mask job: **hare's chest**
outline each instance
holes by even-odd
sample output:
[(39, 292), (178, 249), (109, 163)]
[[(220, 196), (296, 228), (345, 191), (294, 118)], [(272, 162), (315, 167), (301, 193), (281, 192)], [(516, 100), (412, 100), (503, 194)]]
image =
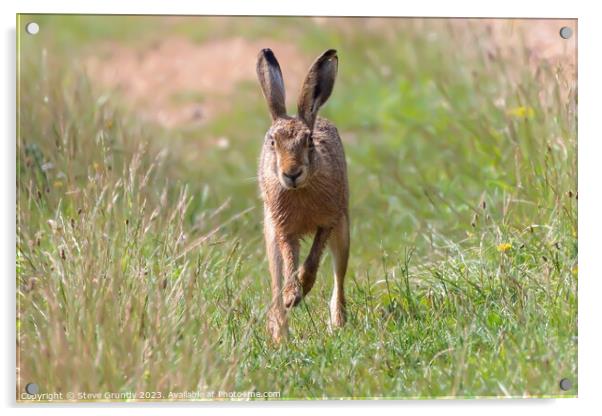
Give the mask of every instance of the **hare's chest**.
[(317, 227), (329, 227), (336, 223), (339, 210), (337, 201), (333, 200), (330, 195), (310, 190), (301, 189), (301, 190), (287, 192), (278, 195), (270, 206), (272, 212), (272, 216), (282, 231), (286, 234), (300, 236), (316, 232)]

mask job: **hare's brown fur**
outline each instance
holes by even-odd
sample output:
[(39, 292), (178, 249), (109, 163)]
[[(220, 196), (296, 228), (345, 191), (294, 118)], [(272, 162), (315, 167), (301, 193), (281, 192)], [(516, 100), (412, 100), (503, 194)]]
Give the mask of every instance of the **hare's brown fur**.
[[(345, 157), (342, 143), (337, 130), (330, 121), (316, 116), (318, 109), (328, 98), (333, 88), (338, 62), (336, 51), (329, 50), (317, 59), (310, 69), (301, 91), (298, 104), (299, 117), (291, 117), (286, 114), (284, 99), (284, 85), (279, 65), (271, 51), (266, 48), (260, 52), (257, 65), (258, 77), (271, 114), (273, 122), (264, 139), (259, 168), (259, 183), (264, 205), (264, 231), (272, 284), (272, 303), (268, 318), (268, 328), (273, 338), (278, 342), (287, 330), (287, 319), (286, 310), (296, 305), (312, 289), (324, 248), (329, 245), (332, 253), (335, 272), (335, 284), (330, 304), (331, 326), (342, 326), (345, 321), (345, 301), (343, 287), (349, 252), (349, 221), (348, 204), (349, 196)], [(314, 240), (307, 258), (299, 269), (299, 257), (300, 239), (309, 234), (314, 234)]]

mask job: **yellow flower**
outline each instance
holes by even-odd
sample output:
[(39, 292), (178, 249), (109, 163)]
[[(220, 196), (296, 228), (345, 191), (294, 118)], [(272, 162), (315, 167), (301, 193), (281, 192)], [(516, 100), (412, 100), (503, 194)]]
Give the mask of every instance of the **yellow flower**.
[(502, 243), (496, 246), (498, 251), (503, 253), (511, 249), (512, 247), (513, 246), (509, 243)]
[(63, 185), (64, 184), (60, 181), (55, 181), (53, 184), (54, 188), (61, 188)]
[(507, 111), (507, 114), (516, 118), (521, 119), (530, 119), (534, 117), (535, 113), (534, 109), (531, 107), (520, 106), (518, 107), (512, 108)]
[(578, 274), (578, 266), (575, 266), (572, 270), (572, 274), (575, 276), (579, 275)]

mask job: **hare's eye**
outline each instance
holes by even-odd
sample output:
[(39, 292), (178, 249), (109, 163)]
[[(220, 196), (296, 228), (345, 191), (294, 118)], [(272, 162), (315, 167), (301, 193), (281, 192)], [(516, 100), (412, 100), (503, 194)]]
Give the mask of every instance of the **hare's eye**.
[(273, 148), (275, 143), (274, 140), (271, 140), (271, 145)]

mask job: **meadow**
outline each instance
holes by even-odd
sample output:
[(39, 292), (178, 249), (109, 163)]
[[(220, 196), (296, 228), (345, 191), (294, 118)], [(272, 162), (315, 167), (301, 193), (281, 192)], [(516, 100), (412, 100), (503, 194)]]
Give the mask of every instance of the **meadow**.
[[(38, 383), (41, 392), (160, 392), (162, 397), (182, 391), (280, 392), (280, 399), (329, 398), (553, 397), (577, 396), (577, 78), (567, 61), (538, 58), (520, 35), (504, 47), (490, 22), (406, 19), (190, 18), (33, 15), (18, 18), (17, 257), (17, 393), (29, 382)], [(235, 37), (253, 45), (267, 41), (296, 47), (295, 66), (280, 58), (285, 75), (302, 64), (302, 73), (324, 49), (337, 48), (340, 62), (334, 93), (320, 114), (336, 123), (345, 146), (351, 193), (351, 256), (346, 280), (348, 324), (332, 334), (328, 330), (328, 301), (333, 282), (329, 254), (323, 260), (313, 292), (290, 314), (290, 339), (278, 346), (271, 342), (264, 323), (270, 300), (269, 275), (262, 233), (262, 208), (256, 178), (261, 141), (270, 121), (257, 81), (243, 77), (222, 91), (203, 94), (182, 89), (168, 97), (176, 110), (191, 103), (216, 107), (204, 120), (167, 123), (154, 120), (144, 101), (152, 102), (153, 90), (134, 104), (126, 95), (105, 87), (85, 64), (90, 56), (109, 62), (118, 53), (102, 55), (109, 44), (146, 54), (165, 36), (200, 46)], [(33, 19), (41, 24), (38, 36), (26, 35), (22, 27)], [(300, 86), (286, 82), (292, 104)], [(558, 388), (561, 377), (574, 383), (568, 392)], [(234, 64), (254, 71), (254, 58)], [(193, 65), (193, 59), (172, 65)]]

